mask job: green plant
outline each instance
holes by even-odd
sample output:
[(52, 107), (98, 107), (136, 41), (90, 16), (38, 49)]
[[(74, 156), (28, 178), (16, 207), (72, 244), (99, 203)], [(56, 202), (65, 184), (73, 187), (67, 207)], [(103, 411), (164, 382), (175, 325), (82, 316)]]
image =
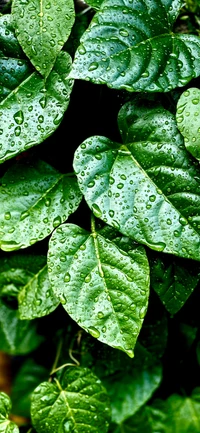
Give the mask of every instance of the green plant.
[(16, 369), (11, 396), (13, 413), (28, 418), (20, 428), (8, 419), (11, 403), (7, 394), (0, 393), (0, 428), (1, 432), (74, 433), (127, 433), (131, 432), (196, 433), (200, 431), (199, 403), (200, 399), (199, 364), (200, 360), (199, 306), (200, 256), (200, 170), (200, 94), (198, 78), (200, 74), (200, 43), (198, 27), (199, 2), (173, 0), (88, 0), (88, 5), (74, 5), (72, 0), (13, 0), (11, 10), (7, 8), (0, 17), (0, 148), (1, 174), (0, 199), (0, 349), (14, 356), (13, 363)]

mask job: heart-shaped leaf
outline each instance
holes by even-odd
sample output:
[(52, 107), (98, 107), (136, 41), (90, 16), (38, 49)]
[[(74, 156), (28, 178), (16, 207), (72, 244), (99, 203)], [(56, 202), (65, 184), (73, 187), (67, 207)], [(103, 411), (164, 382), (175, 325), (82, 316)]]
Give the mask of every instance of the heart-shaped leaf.
[(0, 248), (6, 251), (10, 251), (29, 246), (49, 235), (53, 229), (66, 220), (70, 214), (76, 210), (81, 200), (81, 195), (75, 178), (67, 174), (62, 174), (47, 164), (41, 161), (37, 161), (31, 165), (19, 163), (12, 166), (6, 173), (1, 180), (2, 184), (0, 188)]
[(178, 86), (182, 86), (188, 83), (193, 77), (197, 77), (200, 73), (200, 38), (196, 36), (172, 33), (172, 28), (182, 2), (178, 0), (167, 1), (163, 0), (135, 0), (131, 1), (127, 0), (107, 0), (102, 3), (101, 8), (95, 15), (88, 29), (84, 34), (76, 54), (71, 75), (74, 78), (90, 80), (96, 83), (107, 84), (110, 88), (124, 89), (131, 91), (140, 91), (159, 92), (168, 91)]
[(50, 241), (48, 259), (49, 277), (56, 295), (60, 300), (68, 313), (76, 322), (93, 336), (108, 345), (126, 352), (129, 356), (133, 358), (133, 349), (140, 331), (147, 308), (149, 292), (149, 269), (144, 248), (135, 246), (130, 241), (125, 249), (120, 248), (101, 233), (96, 231), (94, 224), (92, 224), (92, 234), (75, 225), (69, 224), (61, 226), (54, 232)]
[(124, 106), (121, 111), (119, 124), (123, 126), (122, 135), (126, 144), (122, 145), (103, 137), (92, 137), (86, 140), (80, 145), (75, 154), (74, 165), (81, 190), (88, 204), (95, 215), (124, 234), (158, 251), (162, 251), (184, 257), (200, 260), (200, 233), (199, 216), (200, 198), (199, 194), (200, 176), (199, 170), (184, 147), (182, 137), (177, 128), (174, 116), (163, 108), (144, 108), (135, 102)]
[(51, 433), (57, 431), (63, 432), (90, 433), (107, 433), (109, 424), (110, 415), (109, 400), (105, 389), (96, 375), (86, 368), (72, 367), (67, 369), (60, 382), (56, 379), (55, 383), (44, 382), (39, 385), (32, 394), (31, 414), (33, 425), (38, 433)]
[(6, 17), (0, 17), (0, 40), (1, 44), (0, 55), (0, 154), (0, 162), (3, 162), (17, 154), (27, 150), (31, 147), (38, 144), (43, 141), (56, 130), (61, 121), (68, 106), (71, 92), (73, 85), (73, 80), (69, 79), (68, 76), (71, 66), (71, 59), (68, 53), (63, 52), (59, 54), (54, 67), (46, 81), (36, 72), (34, 72), (31, 64), (24, 56), (14, 34), (13, 27), (11, 23), (11, 18), (8, 14)]
[(12, 15), (17, 37), (22, 48), (33, 64), (36, 69), (46, 78), (48, 76), (56, 60), (57, 56), (70, 34), (74, 21), (74, 5), (73, 0), (59, 0), (59, 4), (54, 0), (30, 0), (13, 0), (12, 7)]
[(184, 137), (185, 141), (185, 145), (188, 151), (196, 158), (200, 161), (200, 90), (196, 88), (190, 88), (183, 93), (178, 101), (177, 108), (176, 116), (178, 127), (180, 131)]

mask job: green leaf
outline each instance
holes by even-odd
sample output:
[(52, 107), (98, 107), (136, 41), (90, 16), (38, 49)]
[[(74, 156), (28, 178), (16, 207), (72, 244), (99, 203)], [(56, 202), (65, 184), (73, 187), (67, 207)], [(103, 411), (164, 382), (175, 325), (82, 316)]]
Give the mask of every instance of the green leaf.
[(14, 355), (20, 355), (28, 353), (32, 351), (38, 347), (42, 340), (42, 337), (37, 334), (36, 327), (36, 323), (28, 321), (29, 320), (23, 321), (19, 320), (18, 315), (18, 311), (8, 306), (0, 299), (0, 312), (1, 310), (0, 319), (0, 350), (4, 351), (9, 354)]
[(93, 8), (97, 10), (100, 9), (101, 5), (103, 2), (103, 0), (87, 0), (87, 4), (91, 6)]
[(17, 163), (10, 168), (2, 178), (2, 185), (0, 188), (0, 246), (2, 250), (10, 251), (28, 247), (38, 241), (43, 239), (51, 233), (53, 229), (66, 220), (70, 214), (76, 210), (81, 200), (81, 195), (75, 178), (67, 174), (62, 174), (58, 172), (52, 167), (41, 161), (37, 161), (30, 165), (22, 163)]
[(156, 291), (159, 296), (165, 307), (172, 315), (176, 314), (185, 303), (197, 285), (200, 279), (200, 267), (196, 264), (190, 261), (184, 261), (184, 262), (177, 258), (171, 258), (168, 261), (167, 258), (159, 256), (150, 260), (151, 282), (152, 287)]
[(111, 402), (112, 421), (118, 424), (120, 424), (135, 413), (145, 402), (149, 400), (153, 393), (159, 387), (162, 377), (162, 369), (160, 365), (155, 362), (154, 365), (144, 368), (142, 364), (141, 367), (132, 367), (132, 372), (126, 373), (121, 372), (112, 376), (110, 376), (103, 382), (108, 392)]
[(110, 414), (108, 397), (105, 390), (100, 381), (88, 368), (72, 367), (67, 369), (60, 382), (57, 379), (55, 383), (44, 382), (39, 385), (33, 393), (32, 398), (31, 413), (33, 425), (38, 433), (50, 433), (57, 431), (83, 433), (100, 433), (98, 432), (106, 433), (108, 430)]
[(184, 137), (186, 149), (196, 158), (200, 161), (200, 90), (196, 88), (190, 88), (184, 92), (178, 100), (176, 116), (178, 127), (180, 131)]
[(10, 16), (0, 17), (0, 41), (2, 45), (0, 52), (0, 159), (0, 163), (27, 149), (42, 142), (57, 129), (67, 108), (69, 103), (69, 99), (73, 84), (73, 80), (69, 79), (68, 76), (71, 66), (71, 58), (67, 53), (63, 52), (59, 54), (53, 69), (47, 80), (42, 79), (40, 75), (34, 71), (27, 59), (25, 59), (23, 54), (13, 32)]
[(132, 92), (139, 91), (159, 92), (168, 91), (179, 86), (184, 86), (194, 77), (200, 75), (200, 41), (199, 37), (187, 34), (172, 33), (172, 28), (182, 2), (178, 0), (151, 0), (135, 0), (131, 2), (127, 0), (107, 0), (102, 3), (101, 8), (95, 15), (87, 31), (82, 37), (80, 46), (77, 51), (70, 76), (74, 78), (90, 80), (96, 83), (107, 84), (110, 88), (125, 89)]
[(19, 308), (19, 315), (20, 319), (32, 319), (45, 316), (49, 314), (57, 308), (59, 302), (55, 296), (51, 287), (48, 276), (48, 270), (46, 264), (44, 267), (40, 269), (38, 273), (33, 276), (24, 286), (20, 291), (18, 296)]
[(73, 0), (59, 0), (59, 4), (53, 0), (30, 0), (13, 0), (12, 7), (12, 15), (17, 37), (22, 48), (33, 64), (36, 69), (45, 77), (48, 76), (56, 60), (57, 56), (70, 34), (74, 21), (74, 5)]
[(35, 388), (43, 381), (48, 378), (48, 370), (41, 365), (39, 365), (32, 359), (27, 359), (22, 365), (16, 376), (13, 381), (12, 386), (11, 396), (12, 404), (12, 413), (21, 416), (25, 417), (30, 418), (30, 413), (31, 395)]
[(8, 419), (9, 414), (12, 406), (11, 403), (9, 396), (4, 393), (5, 392), (0, 392), (0, 432), (3, 433), (19, 433), (19, 430), (16, 424)]
[(94, 337), (111, 346), (125, 352), (133, 358), (133, 349), (140, 331), (147, 308), (149, 292), (149, 269), (144, 249), (129, 242), (126, 249), (120, 249), (117, 245), (95, 229), (94, 223), (92, 223), (92, 234), (73, 224), (61, 225), (53, 234), (49, 246), (48, 259), (49, 277), (56, 295), (60, 300), (68, 313), (77, 323)]
[[(200, 198), (199, 193), (200, 175), (199, 170), (183, 146), (183, 140), (177, 128), (174, 116), (164, 109), (160, 108), (145, 109), (135, 102), (126, 104), (121, 110), (119, 124), (127, 125), (127, 129), (123, 129), (122, 134), (125, 144), (116, 143), (104, 137), (95, 136), (84, 141), (75, 152), (74, 165), (80, 188), (89, 206), (95, 215), (124, 234), (158, 251), (162, 251), (187, 258), (200, 260), (200, 231), (199, 218)], [(121, 118), (126, 118), (123, 123)]]

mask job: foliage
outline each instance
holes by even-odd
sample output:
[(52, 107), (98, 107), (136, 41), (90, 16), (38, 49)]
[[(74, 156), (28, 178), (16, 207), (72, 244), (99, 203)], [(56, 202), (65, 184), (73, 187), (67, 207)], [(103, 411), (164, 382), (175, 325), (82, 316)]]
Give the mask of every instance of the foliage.
[[(0, 162), (0, 349), (12, 356), (14, 368), (11, 398), (2, 392), (0, 396), (0, 431), (8, 433), (100, 433), (157, 433), (198, 433), (200, 429), (199, 401), (200, 327), (199, 312), (200, 262), (200, 90), (199, 81), (200, 71), (199, 6), (197, 1), (167, 0), (90, 0), (86, 3), (60, 0), (14, 0), (2, 5), (0, 19)], [(23, 417), (23, 425), (18, 426), (8, 418), (10, 413)]]

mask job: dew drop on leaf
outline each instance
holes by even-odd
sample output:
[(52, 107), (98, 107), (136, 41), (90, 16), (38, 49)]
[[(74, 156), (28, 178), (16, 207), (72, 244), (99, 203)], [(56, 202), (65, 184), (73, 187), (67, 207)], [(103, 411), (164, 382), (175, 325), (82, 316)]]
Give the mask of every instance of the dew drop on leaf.
[(100, 333), (96, 328), (91, 326), (91, 327), (88, 328), (89, 333), (95, 338), (99, 338), (100, 334)]
[(21, 110), (17, 112), (16, 112), (13, 117), (14, 117), (15, 122), (19, 125), (20, 125), (22, 124), (24, 120), (24, 116), (22, 111)]

